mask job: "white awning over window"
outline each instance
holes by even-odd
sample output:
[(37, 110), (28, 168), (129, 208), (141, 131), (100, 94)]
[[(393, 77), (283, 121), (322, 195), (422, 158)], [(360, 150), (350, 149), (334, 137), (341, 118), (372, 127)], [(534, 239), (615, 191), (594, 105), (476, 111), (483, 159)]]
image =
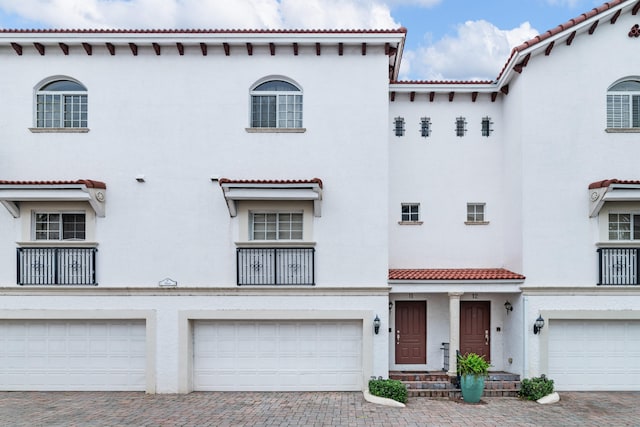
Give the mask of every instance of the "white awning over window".
[(223, 178), (219, 180), (229, 211), (231, 217), (237, 216), (237, 202), (245, 200), (267, 200), (272, 201), (276, 200), (287, 201), (314, 201), (314, 216), (321, 217), (322, 183), (320, 179), (316, 178), (309, 180), (232, 180)]
[(76, 181), (0, 181), (0, 202), (9, 212), (12, 216), (16, 218), (20, 217), (20, 202), (64, 202), (85, 201), (89, 203), (98, 217), (105, 217), (106, 185), (101, 181), (83, 180)]

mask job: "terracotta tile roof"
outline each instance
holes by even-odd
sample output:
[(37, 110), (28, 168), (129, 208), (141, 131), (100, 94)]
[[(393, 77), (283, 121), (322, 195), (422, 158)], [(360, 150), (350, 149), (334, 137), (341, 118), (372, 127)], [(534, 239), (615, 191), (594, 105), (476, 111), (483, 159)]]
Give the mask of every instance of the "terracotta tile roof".
[(482, 85), (490, 84), (494, 84), (494, 81), (488, 80), (480, 80), (476, 81), (472, 80), (467, 81), (463, 81), (433, 80), (403, 80), (399, 81), (391, 81), (390, 84), (406, 84), (408, 85), (413, 84), (436, 85), (469, 85), (484, 84)]
[(55, 34), (74, 33), (97, 34), (179, 34), (183, 33), (188, 34), (361, 34), (383, 34), (406, 33), (407, 29), (403, 27), (393, 29), (0, 29), (0, 33), (51, 33)]
[(0, 185), (56, 185), (75, 184), (84, 185), (88, 188), (97, 188), (106, 189), (106, 185), (104, 182), (92, 180), (82, 179), (78, 180), (65, 180), (43, 181), (20, 181), (4, 180), (0, 180)]
[(389, 280), (524, 280), (525, 276), (510, 271), (502, 268), (479, 268), (477, 269), (469, 268), (463, 269), (389, 269)]
[(607, 179), (609, 180), (605, 180), (594, 182), (590, 184), (589, 185), (588, 189), (593, 189), (609, 187), (612, 184), (623, 184), (636, 185), (640, 184), (640, 180), (627, 180), (611, 179)]
[(323, 186), (322, 180), (318, 178), (314, 178), (307, 180), (270, 180), (262, 179), (264, 180), (246, 179), (237, 180), (226, 178), (220, 178), (219, 181), (220, 185), (225, 184), (284, 184), (318, 184), (321, 189)]

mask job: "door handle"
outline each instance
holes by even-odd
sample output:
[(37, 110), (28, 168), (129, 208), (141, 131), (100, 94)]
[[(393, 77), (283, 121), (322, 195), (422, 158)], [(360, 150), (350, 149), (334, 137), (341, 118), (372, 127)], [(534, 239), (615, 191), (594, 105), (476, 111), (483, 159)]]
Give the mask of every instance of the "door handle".
[(401, 331), (397, 330), (396, 340), (398, 345), (400, 344), (400, 332)]
[(485, 330), (485, 345), (489, 345), (489, 331), (487, 330)]

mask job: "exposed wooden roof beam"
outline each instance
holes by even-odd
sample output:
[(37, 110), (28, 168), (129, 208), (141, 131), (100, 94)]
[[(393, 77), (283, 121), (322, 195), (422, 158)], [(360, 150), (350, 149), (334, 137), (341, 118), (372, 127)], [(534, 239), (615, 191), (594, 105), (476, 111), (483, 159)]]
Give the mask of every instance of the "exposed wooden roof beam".
[(621, 9), (619, 9), (614, 15), (611, 19), (610, 22), (611, 24), (615, 24), (621, 13)]
[(59, 43), (59, 47), (60, 47), (64, 54), (64, 55), (68, 55), (69, 53), (69, 46), (67, 44), (63, 43)]
[(45, 54), (45, 47), (43, 44), (35, 42), (34, 45), (37, 50), (40, 54), (40, 55), (44, 56)]
[(588, 34), (591, 35), (594, 33), (598, 25), (599, 21), (600, 20), (596, 20), (590, 27), (588, 31)]
[(253, 55), (253, 48), (252, 43), (247, 42), (246, 44), (247, 52), (248, 55), (251, 56)]
[(552, 41), (547, 47), (545, 50), (545, 56), (549, 56), (554, 46), (555, 42), (556, 41)]
[(138, 46), (134, 43), (129, 43), (129, 46), (133, 55), (136, 56), (138, 55)]
[(230, 54), (230, 46), (229, 44), (225, 42), (223, 45), (224, 51), (226, 56), (229, 56)]
[(509, 85), (506, 85), (502, 87), (500, 91), (504, 94), (507, 95), (509, 91)]
[(395, 91), (392, 91), (390, 94), (390, 99), (393, 103), (395, 100), (395, 95), (396, 95)]
[(276, 51), (276, 47), (274, 43), (269, 43), (270, 54), (271, 56), (275, 56)]
[(82, 45), (87, 54), (87, 55), (91, 56), (92, 54), (92, 45), (88, 43), (84, 42), (83, 41)]
[(452, 92), (449, 93), (449, 102), (452, 102), (454, 98), (455, 94), (456, 93), (452, 91)]
[(514, 66), (514, 70), (519, 73), (521, 73), (524, 67), (526, 67), (528, 63), (531, 56), (531, 55), (529, 52), (522, 61)]
[(115, 46), (111, 43), (106, 43), (106, 46), (111, 56), (115, 55)]
[(298, 43), (296, 42), (293, 43), (293, 48), (294, 56), (298, 56), (299, 48)]
[(183, 43), (177, 42), (176, 45), (179, 55), (182, 56), (184, 55), (184, 47)]
[(567, 46), (571, 45), (576, 35), (576, 31), (573, 31), (569, 37), (567, 38), (566, 43)]
[(476, 91), (475, 91), (471, 93), (472, 102), (476, 102), (478, 96), (478, 92)]
[(633, 7), (632, 11), (632, 15), (636, 15), (640, 9), (640, 1)]
[(387, 41), (387, 43), (385, 43), (385, 55), (389, 56), (390, 52), (390, 45)]
[(435, 97), (435, 91), (434, 93), (433, 91), (429, 93), (429, 101), (432, 102), (434, 101)]
[(495, 102), (498, 94), (498, 92), (492, 92), (491, 97), (491, 101), (494, 102)]
[(203, 56), (207, 56), (207, 47), (206, 43), (200, 43), (200, 46), (202, 53)]
[(363, 42), (362, 45), (362, 55), (365, 56), (367, 52), (367, 47), (366, 43)]
[(321, 47), (320, 43), (316, 43), (316, 55), (319, 56), (321, 55)]
[(338, 43), (338, 52), (339, 56), (343, 56), (344, 48), (344, 46), (342, 42)]
[(157, 43), (153, 42), (155, 43), (152, 43), (153, 48), (157, 56), (161, 55), (161, 46)]
[(21, 45), (17, 43), (13, 42), (11, 44), (12, 47), (19, 56), (21, 56), (23, 53), (23, 49)]
[(411, 92), (410, 93), (410, 101), (413, 102), (414, 102), (416, 93), (417, 92), (413, 91)]

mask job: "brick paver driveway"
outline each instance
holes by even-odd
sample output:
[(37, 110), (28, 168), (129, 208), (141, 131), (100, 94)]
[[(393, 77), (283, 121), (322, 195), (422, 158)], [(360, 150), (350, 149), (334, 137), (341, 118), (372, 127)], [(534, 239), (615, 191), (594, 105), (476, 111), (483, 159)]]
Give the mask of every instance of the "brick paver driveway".
[(198, 392), (187, 395), (146, 395), (142, 393), (118, 392), (0, 392), (0, 426), (262, 426), (448, 426), (640, 426), (640, 392), (582, 393), (561, 393), (561, 402), (551, 405), (541, 405), (512, 398), (484, 398), (482, 404), (472, 405), (453, 401), (411, 397), (406, 408), (390, 408), (369, 403), (364, 400), (361, 393), (339, 392), (314, 393)]

